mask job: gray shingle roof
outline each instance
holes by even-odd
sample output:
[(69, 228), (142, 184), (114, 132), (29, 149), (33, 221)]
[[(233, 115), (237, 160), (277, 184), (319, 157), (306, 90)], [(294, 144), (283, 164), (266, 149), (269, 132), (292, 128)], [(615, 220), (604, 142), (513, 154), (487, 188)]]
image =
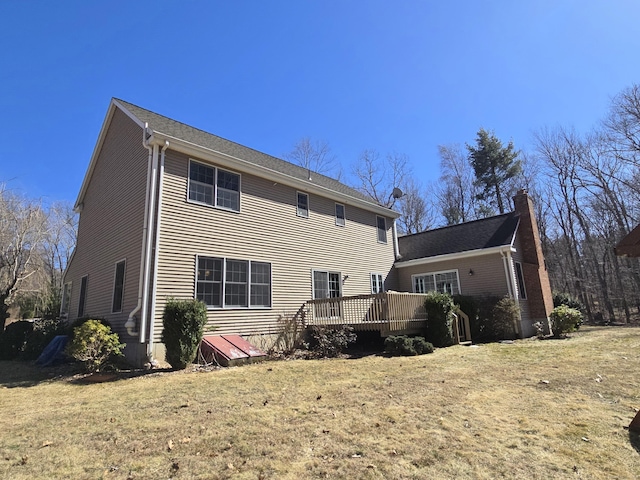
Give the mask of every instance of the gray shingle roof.
[(442, 255), (458, 253), (501, 246), (510, 245), (518, 224), (519, 216), (514, 212), (428, 231), (411, 235), (403, 236), (398, 238), (399, 250), (401, 257), (400, 261), (405, 261)]
[[(121, 104), (143, 123), (148, 123), (150, 128), (154, 131), (168, 135), (211, 150), (225, 154), (300, 180), (309, 181), (309, 171), (305, 168), (247, 147), (150, 111), (120, 99), (113, 99)], [(310, 182), (333, 191), (376, 205), (368, 196), (334, 179), (312, 171)]]

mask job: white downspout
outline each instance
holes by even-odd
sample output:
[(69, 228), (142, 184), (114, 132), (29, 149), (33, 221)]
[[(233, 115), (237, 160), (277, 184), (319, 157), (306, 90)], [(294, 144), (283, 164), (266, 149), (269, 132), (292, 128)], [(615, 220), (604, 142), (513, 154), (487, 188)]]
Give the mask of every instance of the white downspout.
[(401, 258), (401, 256), (399, 252), (398, 235), (397, 234), (396, 219), (394, 219), (392, 225), (392, 234), (393, 240), (394, 256), (396, 260), (397, 260)]
[(509, 268), (507, 256), (505, 254), (504, 250), (501, 250), (500, 253), (503, 260), (504, 269), (505, 273), (505, 277), (507, 285), (508, 290), (508, 294), (510, 298), (514, 298), (513, 292), (512, 288), (511, 277), (509, 273)]
[(141, 309), (142, 305), (143, 291), (143, 284), (145, 268), (146, 248), (147, 241), (149, 212), (150, 198), (149, 193), (152, 180), (151, 170), (152, 164), (152, 156), (153, 150), (148, 141), (152, 138), (152, 134), (147, 135), (149, 132), (148, 123), (144, 123), (142, 143), (144, 148), (148, 149), (149, 153), (148, 157), (147, 176), (143, 230), (141, 250), (138, 296), (136, 307), (130, 313), (124, 326), (130, 336), (137, 336), (141, 330), (135, 330), (136, 326), (136, 316)]
[[(510, 288), (509, 287), (511, 299), (512, 297), (519, 306), (519, 293), (517, 289), (516, 284), (514, 277), (514, 273), (515, 271), (513, 263), (513, 259), (511, 255), (511, 251), (510, 248), (507, 252), (507, 260), (508, 264)], [(522, 337), (521, 333), (521, 329), (518, 320), (514, 320), (514, 325), (516, 334)], [(519, 313), (518, 317), (519, 316), (521, 318)]]
[(148, 293), (149, 291), (150, 271), (153, 237), (153, 228), (155, 217), (155, 208), (158, 164), (158, 154), (159, 148), (157, 144), (153, 144), (152, 177), (150, 195), (149, 215), (147, 229), (145, 253), (145, 268), (143, 284), (143, 290), (140, 321), (140, 334), (139, 343), (145, 343), (146, 339), (147, 318), (149, 297)]
[(153, 358), (153, 340), (155, 324), (155, 317), (156, 297), (159, 256), (159, 241), (161, 221), (163, 186), (163, 181), (166, 149), (169, 147), (169, 141), (166, 141), (161, 151), (159, 172), (158, 185), (158, 200), (156, 218), (156, 233), (154, 241), (154, 255), (152, 285), (152, 293), (151, 308), (149, 322), (149, 336), (147, 344), (147, 356), (150, 362)]

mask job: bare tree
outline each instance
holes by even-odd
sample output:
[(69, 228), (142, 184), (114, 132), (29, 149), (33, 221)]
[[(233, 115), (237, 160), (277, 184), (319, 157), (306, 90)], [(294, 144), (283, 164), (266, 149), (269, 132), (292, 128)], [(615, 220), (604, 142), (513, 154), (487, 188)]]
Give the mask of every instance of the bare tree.
[(42, 247), (46, 237), (47, 220), (46, 215), (40, 204), (29, 200), (15, 193), (9, 191), (2, 185), (0, 189), (0, 333), (4, 330), (5, 323), (8, 316), (8, 309), (18, 292), (26, 285), (29, 278), (42, 269)]
[(342, 169), (336, 157), (331, 150), (330, 146), (327, 142), (318, 140), (313, 141), (308, 137), (302, 137), (294, 146), (293, 150), (283, 155), (286, 160), (299, 165), (311, 171), (319, 173), (340, 180), (342, 176)]
[(421, 232), (433, 227), (435, 220), (433, 205), (428, 201), (426, 196), (422, 193), (420, 188), (413, 179), (409, 179), (404, 186), (404, 195), (400, 198), (398, 203), (401, 216), (398, 220), (398, 229), (401, 234), (412, 234)]
[(406, 183), (410, 175), (410, 169), (407, 156), (403, 154), (394, 153), (382, 158), (378, 152), (371, 149), (367, 149), (362, 152), (353, 168), (353, 172), (359, 183), (355, 187), (374, 201), (379, 204), (387, 207), (392, 208), (397, 200), (393, 195), (394, 188), (406, 189)]
[(440, 187), (436, 190), (436, 195), (441, 214), (445, 219), (447, 225), (451, 225), (466, 222), (476, 218), (476, 210), (478, 189), (474, 182), (475, 178), (473, 169), (462, 146), (458, 144), (438, 146), (441, 172), (440, 181)]

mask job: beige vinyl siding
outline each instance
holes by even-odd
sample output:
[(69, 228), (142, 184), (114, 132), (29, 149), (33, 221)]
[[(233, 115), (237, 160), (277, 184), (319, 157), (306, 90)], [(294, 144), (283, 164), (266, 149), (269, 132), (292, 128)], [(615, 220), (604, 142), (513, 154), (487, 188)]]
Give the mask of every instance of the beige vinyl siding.
[[(123, 327), (129, 313), (135, 307), (137, 300), (145, 198), (148, 152), (142, 145), (142, 131), (133, 121), (119, 110), (115, 109), (113, 119), (108, 129), (84, 198), (79, 220), (77, 248), (65, 276), (65, 282), (74, 282), (69, 309), (69, 319), (73, 320), (77, 315), (81, 276), (88, 275), (85, 316), (98, 316), (108, 320), (116, 332), (120, 334), (125, 342), (130, 338)], [(116, 262), (126, 259), (126, 267), (122, 312), (115, 314), (111, 313)]]
[[(370, 271), (388, 274), (394, 262), (393, 243), (381, 244), (377, 243), (376, 214), (345, 203), (346, 226), (335, 225), (335, 199), (309, 194), (309, 218), (297, 217), (297, 192), (301, 190), (241, 172), (241, 207), (238, 213), (187, 202), (188, 157), (169, 149), (166, 158), (159, 248), (155, 340), (160, 339), (162, 310), (167, 297), (194, 298), (196, 255), (268, 262), (272, 265), (272, 309), (237, 309), (209, 310), (207, 331), (244, 334), (271, 333), (276, 329), (278, 315), (295, 314), (305, 301), (312, 298), (312, 269), (338, 271), (349, 277), (343, 285), (343, 295), (370, 294)], [(389, 217), (387, 235), (390, 240), (392, 221)]]
[[(487, 295), (507, 295), (508, 291), (504, 266), (502, 258), (499, 253), (477, 256), (456, 260), (449, 260), (408, 267), (398, 268), (399, 291), (413, 292), (412, 275), (454, 270), (457, 269), (460, 283), (460, 290), (462, 295), (476, 296)], [(474, 274), (469, 276), (469, 270), (473, 270)]]

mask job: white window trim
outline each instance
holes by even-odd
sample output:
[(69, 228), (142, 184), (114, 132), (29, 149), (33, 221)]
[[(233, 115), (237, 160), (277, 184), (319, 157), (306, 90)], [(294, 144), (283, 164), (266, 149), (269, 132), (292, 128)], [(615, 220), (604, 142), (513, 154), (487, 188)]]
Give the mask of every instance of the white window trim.
[[(224, 168), (222, 168), (200, 161), (189, 158), (189, 168), (187, 174), (187, 193), (186, 198), (187, 202), (233, 213), (240, 213), (242, 202), (241, 196), (242, 188), (242, 177), (241, 173)], [(190, 186), (192, 181), (190, 177), (191, 165), (193, 163), (197, 163), (206, 167), (214, 169), (214, 184), (208, 186), (213, 188), (213, 204), (190, 199)], [(219, 170), (233, 174), (238, 176), (238, 208), (237, 210), (230, 208), (217, 205), (217, 195), (218, 187), (217, 183)], [(200, 182), (194, 181), (197, 183), (202, 183)]]
[[(519, 299), (526, 300), (527, 296), (526, 283), (524, 277), (524, 271), (522, 265), (522, 263), (518, 261), (514, 261), (514, 265), (517, 288)], [(521, 275), (518, 277), (518, 266)], [(520, 277), (522, 281), (520, 283)]]
[(411, 279), (412, 291), (414, 293), (419, 293), (415, 291), (415, 277), (422, 277), (430, 275), (434, 277), (434, 286), (435, 284), (435, 275), (440, 274), (454, 273), (455, 272), (458, 285), (458, 295), (462, 295), (462, 290), (460, 282), (459, 271), (458, 269), (451, 269), (447, 270), (437, 271), (431, 272), (427, 272), (415, 274), (411, 275)]
[[(80, 318), (85, 316), (86, 312), (87, 297), (88, 283), (88, 274), (81, 277), (80, 282), (80, 288), (79, 293), (78, 304), (77, 317)], [(82, 287), (82, 283), (84, 279), (86, 279), (84, 292), (83, 296)], [(80, 310), (80, 306), (82, 302), (82, 313)]]
[[(71, 305), (72, 294), (73, 282), (69, 281), (71, 282), (66, 282), (63, 286), (63, 295), (61, 303), (60, 317), (65, 320), (68, 319), (70, 309)], [(65, 302), (66, 304), (66, 310), (65, 307)]]
[[(382, 244), (386, 244), (388, 243), (387, 226), (387, 220), (384, 216), (376, 215), (376, 234), (378, 243)], [(384, 241), (380, 240), (380, 229), (378, 223), (379, 218), (380, 220), (381, 218), (384, 222), (384, 233), (385, 239)]]
[[(310, 201), (309, 194), (305, 192), (300, 191), (296, 191), (296, 215), (301, 218), (309, 218), (310, 214)], [(306, 214), (300, 210), (299, 201), (299, 197), (300, 195), (304, 195), (306, 197), (307, 201), (307, 205)]]
[[(335, 204), (335, 222), (336, 226), (344, 227), (346, 224), (346, 209), (345, 205), (337, 202)], [(342, 218), (338, 217), (338, 206), (341, 206), (343, 215)]]
[[(202, 255), (198, 254), (195, 259), (194, 286), (194, 298), (197, 299), (198, 275), (198, 266), (200, 258), (212, 258), (222, 260), (221, 295), (221, 306), (206, 305), (208, 310), (269, 310), (273, 309), (273, 263), (261, 260), (251, 260), (211, 255)], [(227, 273), (226, 260), (245, 261), (248, 263), (247, 276), (247, 306), (226, 306), (225, 301), (226, 273)], [(269, 264), (270, 276), (269, 294), (270, 306), (251, 306), (251, 266), (252, 262)]]
[[(126, 280), (126, 258), (116, 261), (114, 267), (114, 273), (112, 289), (112, 296), (111, 309), (112, 307), (111, 313), (122, 313), (123, 309), (124, 301), (124, 288)], [(122, 286), (122, 293), (121, 306), (120, 310), (116, 311), (113, 310), (113, 306), (115, 298), (115, 290), (116, 284), (117, 268), (119, 263), (124, 263), (124, 268)]]
[[(375, 272), (371, 272), (370, 275), (370, 281), (371, 293), (374, 294), (381, 293), (385, 292), (384, 281), (384, 274), (379, 273)], [(375, 280), (380, 282), (379, 284), (381, 288), (378, 292), (374, 291), (374, 277), (378, 277)]]
[(333, 270), (319, 268), (317, 269), (312, 269), (311, 276), (312, 282), (312, 286), (311, 299), (315, 299), (315, 272), (322, 273), (326, 273), (327, 275), (332, 274), (337, 274), (340, 280), (339, 285), (340, 290), (339, 293), (340, 298), (343, 294), (343, 287), (342, 289), (343, 279), (342, 272)]

